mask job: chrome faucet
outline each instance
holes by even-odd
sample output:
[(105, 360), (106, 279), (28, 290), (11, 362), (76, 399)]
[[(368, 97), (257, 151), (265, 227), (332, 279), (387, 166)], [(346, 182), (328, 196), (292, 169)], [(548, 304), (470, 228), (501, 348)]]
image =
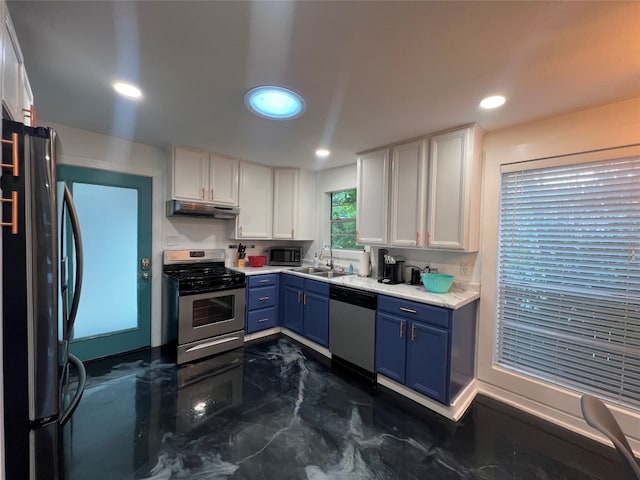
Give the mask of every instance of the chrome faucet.
[(330, 253), (330, 257), (329, 262), (325, 265), (329, 266), (330, 270), (333, 270), (334, 268), (333, 257), (333, 253), (331, 245), (324, 245), (323, 248), (323, 250), (327, 248), (328, 248)]

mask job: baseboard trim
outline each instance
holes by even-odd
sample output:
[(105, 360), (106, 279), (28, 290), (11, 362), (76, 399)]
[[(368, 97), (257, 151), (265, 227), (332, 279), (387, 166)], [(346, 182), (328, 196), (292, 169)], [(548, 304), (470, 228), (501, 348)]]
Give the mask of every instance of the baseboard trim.
[(441, 415), (446, 418), (457, 422), (464, 414), (469, 407), (478, 392), (475, 380), (471, 381), (460, 393), (454, 400), (450, 406), (444, 405), (414, 391), (378, 373), (377, 378), (377, 383)]

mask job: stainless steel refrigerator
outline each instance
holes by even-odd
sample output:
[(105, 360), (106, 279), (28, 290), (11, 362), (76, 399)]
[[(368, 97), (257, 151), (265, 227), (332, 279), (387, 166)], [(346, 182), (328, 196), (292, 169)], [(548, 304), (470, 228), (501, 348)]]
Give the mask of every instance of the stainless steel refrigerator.
[(2, 176), (0, 180), (2, 191), (2, 309), (4, 416), (5, 429), (4, 438), (6, 480), (43, 479), (57, 479), (62, 477), (62, 427), (78, 405), (83, 391), (86, 377), (83, 364), (67, 350), (80, 298), (82, 279), (82, 244), (77, 216), (69, 190), (56, 179), (57, 134), (53, 129), (38, 127), (34, 128), (3, 119), (2, 146)]

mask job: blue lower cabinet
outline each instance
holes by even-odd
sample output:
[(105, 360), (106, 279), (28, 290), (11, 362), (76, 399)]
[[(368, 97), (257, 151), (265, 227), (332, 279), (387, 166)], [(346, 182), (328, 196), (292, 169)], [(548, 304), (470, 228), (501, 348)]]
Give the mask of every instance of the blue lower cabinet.
[(447, 400), (447, 393), (449, 366), (449, 335), (448, 330), (420, 322), (411, 322), (410, 325), (406, 351), (406, 374), (405, 385), (444, 404)]
[(328, 283), (285, 274), (281, 285), (282, 291), (281, 301), (282, 319), (282, 325), (287, 328), (322, 346), (328, 347), (329, 331), (329, 287)]
[(246, 333), (252, 333), (278, 326), (279, 290), (279, 279), (278, 274), (265, 274), (261, 275), (250, 276), (247, 281), (246, 318)]
[(381, 312), (377, 314), (376, 327), (376, 348), (375, 353), (376, 371), (400, 383), (404, 383), (405, 381), (406, 328), (407, 320)]
[(304, 283), (304, 279), (300, 277), (285, 274), (282, 284), (283, 291), (282, 296), (282, 322), (283, 326), (297, 333), (302, 334), (303, 305)]
[(381, 374), (418, 392), (447, 405), (473, 378), (473, 360), (475, 340), (475, 324), (476, 302), (455, 310), (379, 295), (376, 322), (376, 371)]
[(303, 328), (303, 336), (323, 346), (328, 347), (329, 333), (329, 285), (324, 282), (320, 282), (312, 280), (305, 280)]

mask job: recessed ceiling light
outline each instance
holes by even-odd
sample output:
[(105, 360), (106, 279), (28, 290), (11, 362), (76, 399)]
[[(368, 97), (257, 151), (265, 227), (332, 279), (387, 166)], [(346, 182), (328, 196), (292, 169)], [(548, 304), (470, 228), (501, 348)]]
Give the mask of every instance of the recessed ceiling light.
[(142, 94), (141, 90), (136, 86), (132, 84), (121, 82), (117, 82), (113, 84), (113, 88), (119, 93), (124, 96), (130, 98), (135, 98), (133, 99), (141, 98)]
[(286, 88), (274, 86), (261, 86), (251, 89), (245, 96), (245, 104), (247, 108), (257, 115), (267, 118), (284, 120), (294, 118), (299, 116), (304, 112), (306, 107), (304, 99), (296, 93)]
[(479, 104), (481, 108), (488, 109), (492, 109), (497, 108), (505, 104), (506, 100), (505, 96), (499, 95), (494, 96), (490, 96), (483, 99)]
[(330, 150), (323, 148), (318, 148), (315, 153), (317, 157), (321, 158), (325, 158), (329, 156), (330, 154)]

